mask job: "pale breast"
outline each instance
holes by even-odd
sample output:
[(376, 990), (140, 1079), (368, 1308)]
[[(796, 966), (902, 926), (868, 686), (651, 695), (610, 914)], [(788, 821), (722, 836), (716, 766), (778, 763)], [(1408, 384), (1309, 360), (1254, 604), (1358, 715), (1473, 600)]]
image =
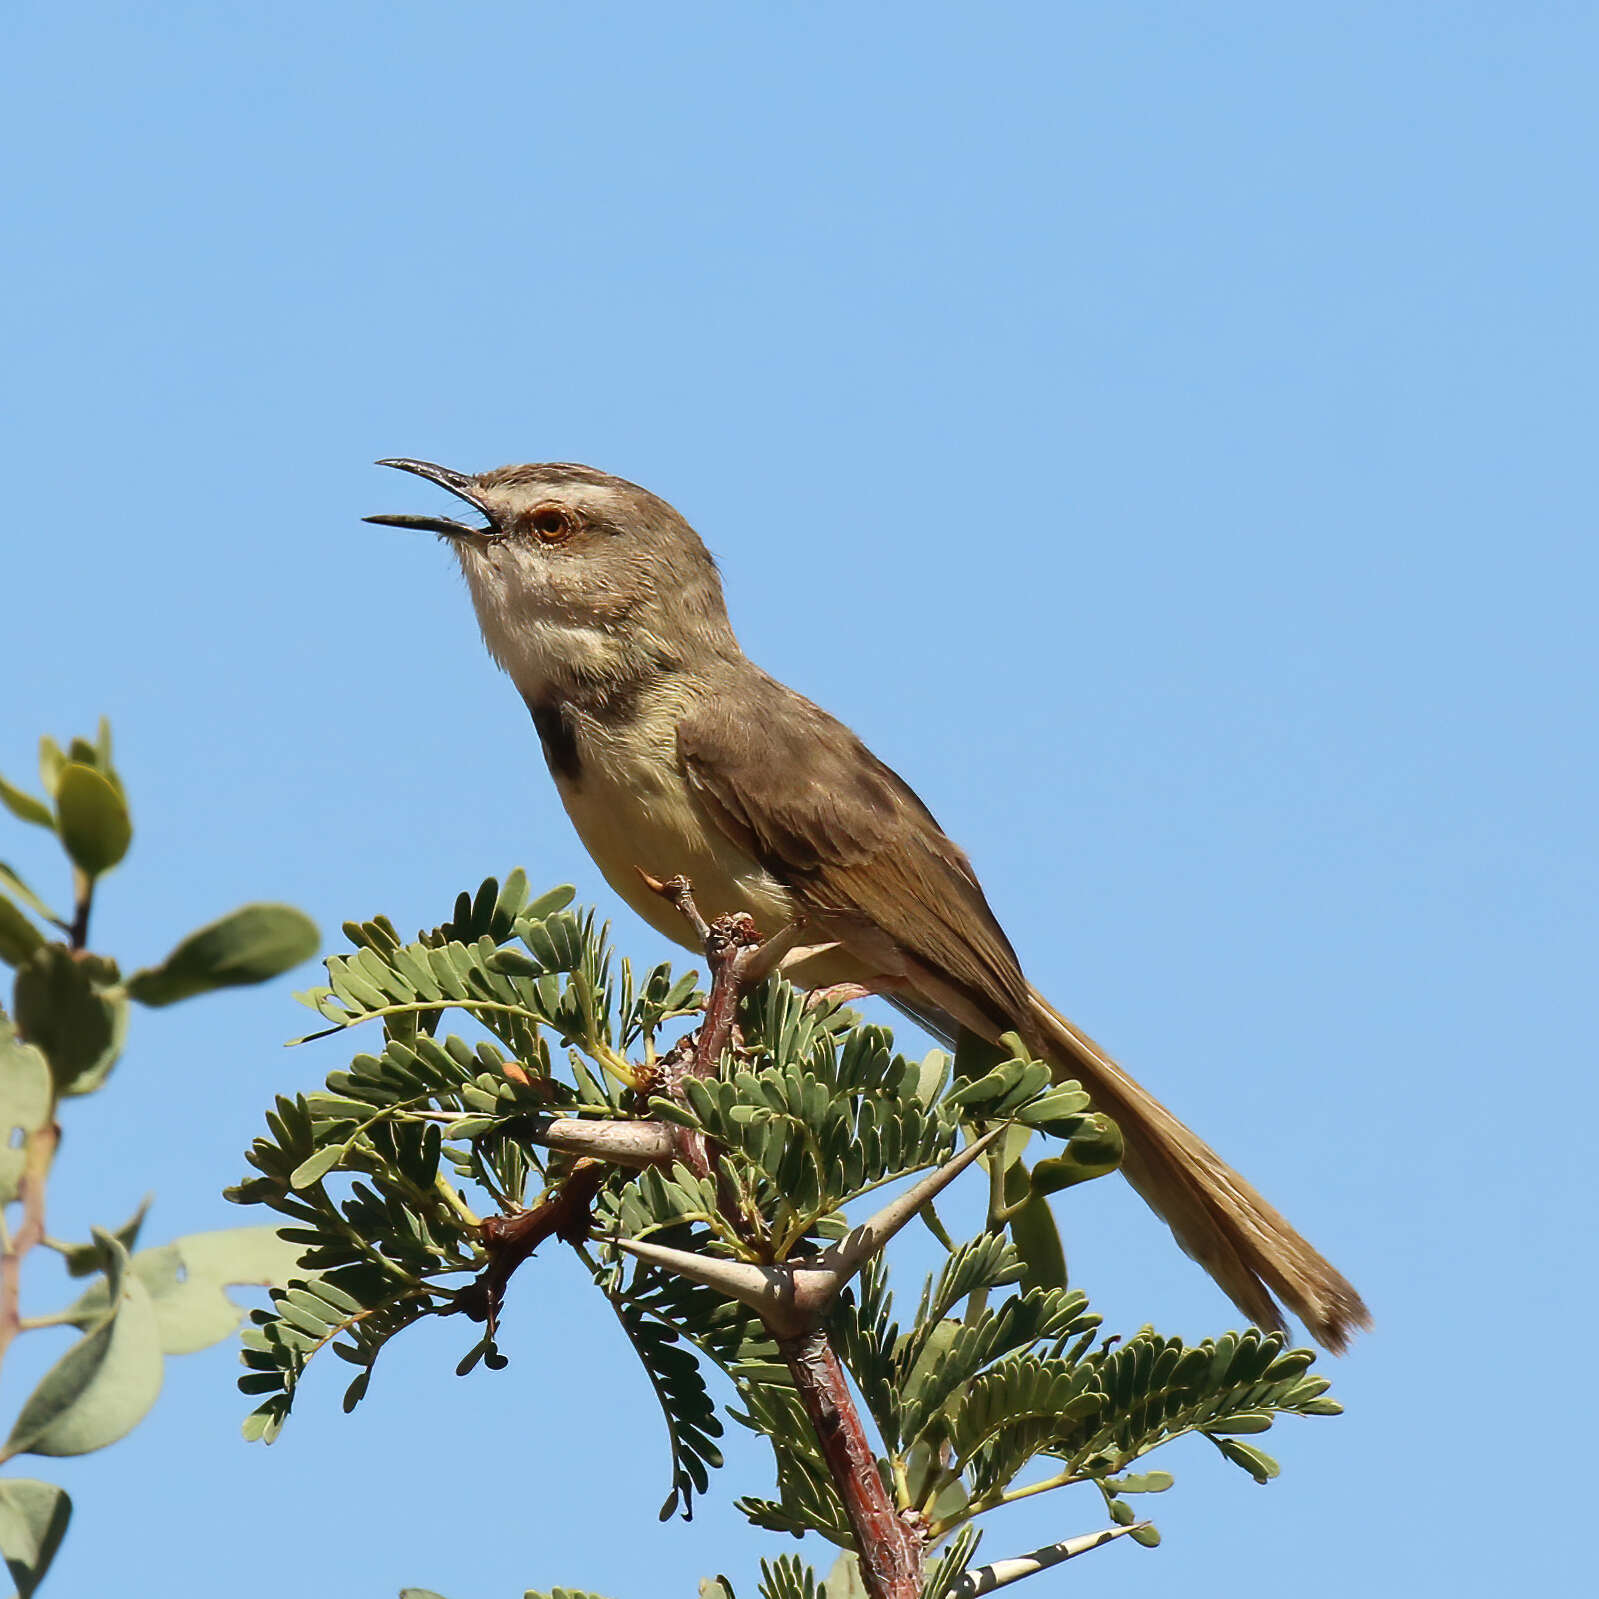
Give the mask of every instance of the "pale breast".
[(793, 900), (785, 888), (711, 824), (689, 790), (677, 760), (676, 727), (684, 707), (670, 692), (658, 692), (625, 716), (604, 722), (582, 712), (571, 713), (576, 759), (573, 773), (553, 772), (561, 799), (582, 841), (609, 884), (630, 907), (665, 936), (694, 949), (694, 936), (674, 907), (644, 886), (639, 869), (659, 879), (682, 875), (692, 883), (698, 908), (707, 919), (731, 910), (750, 914), (763, 934), (772, 935), (793, 920)]

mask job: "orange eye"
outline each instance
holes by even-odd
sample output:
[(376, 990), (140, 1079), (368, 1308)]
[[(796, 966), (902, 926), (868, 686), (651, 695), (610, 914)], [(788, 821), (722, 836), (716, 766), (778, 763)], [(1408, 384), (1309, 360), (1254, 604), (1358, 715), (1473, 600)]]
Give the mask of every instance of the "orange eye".
[(543, 541), (553, 543), (564, 539), (571, 533), (571, 520), (566, 510), (558, 505), (548, 504), (536, 507), (530, 515), (529, 524), (534, 533)]

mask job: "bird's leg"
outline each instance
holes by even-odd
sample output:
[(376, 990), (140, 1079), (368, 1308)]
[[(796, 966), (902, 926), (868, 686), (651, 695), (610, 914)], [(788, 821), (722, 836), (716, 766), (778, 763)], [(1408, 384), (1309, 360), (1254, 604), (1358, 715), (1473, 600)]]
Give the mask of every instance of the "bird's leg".
[(712, 930), (699, 911), (694, 899), (690, 880), (680, 874), (664, 880), (655, 877), (640, 866), (635, 865), (635, 870), (647, 888), (652, 892), (668, 900), (681, 915), (689, 922), (701, 944), (708, 944)]

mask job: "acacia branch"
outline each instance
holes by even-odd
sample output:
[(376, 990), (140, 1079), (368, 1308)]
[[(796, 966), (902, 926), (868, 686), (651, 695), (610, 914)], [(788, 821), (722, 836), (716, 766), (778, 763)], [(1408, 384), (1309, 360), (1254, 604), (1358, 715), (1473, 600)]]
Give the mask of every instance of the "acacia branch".
[[(843, 1284), (909, 1215), (905, 1217), (876, 1230), (871, 1222), (855, 1232), (871, 1240), (854, 1259), (830, 1260), (818, 1277), (829, 1279), (802, 1304), (795, 1264), (744, 1268), (760, 1276), (759, 1292), (767, 1298), (756, 1310), (783, 1355), (854, 1535), (862, 1576), (870, 1599), (920, 1599), (924, 1543), (920, 1531), (892, 1502), (842, 1367), (821, 1319)], [(737, 1010), (747, 987), (768, 973), (797, 931), (786, 927), (765, 945), (748, 915), (725, 915), (707, 925), (696, 908), (688, 881), (680, 877), (660, 885), (646, 879), (688, 919), (703, 942), (712, 977), (704, 1021), (696, 1036), (687, 1071), (704, 1079), (716, 1074), (726, 1047), (734, 1040)], [(704, 1139), (690, 1133), (707, 1174), (712, 1164)], [(728, 1219), (738, 1226), (739, 1219), (719, 1181), (719, 1196)]]
[(853, 1532), (862, 1574), (870, 1599), (917, 1599), (921, 1592), (924, 1546), (921, 1534), (895, 1505), (884, 1482), (838, 1357), (824, 1329), (816, 1328), (797, 1337), (777, 1340)]
[[(894, 1504), (823, 1318), (845, 1283), (923, 1203), (969, 1164), (989, 1138), (969, 1147), (819, 1257), (767, 1266), (715, 1259), (622, 1239), (617, 1246), (636, 1257), (711, 1285), (754, 1306), (784, 1357), (853, 1534), (869, 1599), (919, 1599), (926, 1540), (916, 1518)], [(544, 1147), (584, 1152), (564, 1181), (531, 1210), (482, 1224), (491, 1262), (457, 1306), (494, 1330), (505, 1285), (538, 1244), (555, 1235), (577, 1245), (587, 1234), (590, 1210), (608, 1164), (635, 1167), (680, 1159), (700, 1176), (717, 1176), (719, 1210), (736, 1230), (749, 1224), (704, 1135), (656, 1122), (585, 1124), (572, 1117), (543, 1123), (533, 1138)], [(645, 876), (645, 882), (678, 908), (703, 943), (711, 979), (702, 1024), (654, 1064), (651, 1087), (680, 1100), (685, 1079), (717, 1076), (726, 1050), (737, 1042), (737, 1012), (748, 987), (768, 974), (797, 932), (789, 927), (764, 944), (751, 917), (733, 913), (705, 922), (684, 877), (662, 882)]]

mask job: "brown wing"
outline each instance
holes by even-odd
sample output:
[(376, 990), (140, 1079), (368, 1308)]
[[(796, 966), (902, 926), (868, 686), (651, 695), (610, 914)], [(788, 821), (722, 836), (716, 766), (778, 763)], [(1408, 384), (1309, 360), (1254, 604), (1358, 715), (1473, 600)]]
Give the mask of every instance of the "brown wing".
[[(830, 936), (838, 938), (874, 973), (897, 976), (942, 1008), (978, 1012), (990, 1037), (1027, 1016), (1028, 988), (1011, 945), (992, 914), (969, 862), (910, 788), (835, 718), (764, 674), (739, 674), (737, 700), (731, 696), (702, 703), (678, 728), (678, 752), (691, 789), (717, 827), (790, 889)], [(898, 970), (883, 971), (885, 942), (899, 959)], [(965, 999), (965, 1006), (949, 1006), (950, 990)]]

